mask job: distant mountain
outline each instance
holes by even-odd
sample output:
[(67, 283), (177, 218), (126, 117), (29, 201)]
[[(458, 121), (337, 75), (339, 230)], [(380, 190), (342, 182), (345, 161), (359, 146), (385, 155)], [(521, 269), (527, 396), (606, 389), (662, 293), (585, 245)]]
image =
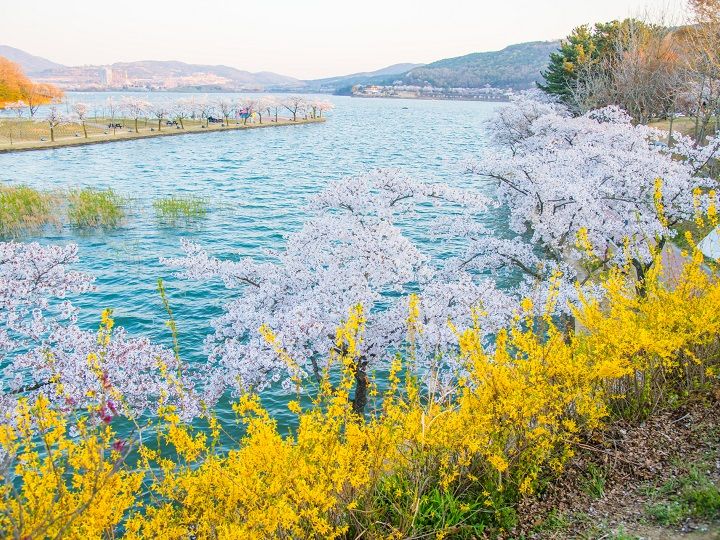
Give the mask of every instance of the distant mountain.
[(263, 72), (253, 73), (222, 65), (189, 64), (177, 61), (159, 61), (145, 60), (147, 61), (125, 62), (115, 63), (109, 66), (113, 70), (125, 72), (128, 79), (154, 79), (192, 77), (201, 74), (207, 74), (226, 79), (236, 85), (279, 85), (298, 86), (302, 84), (298, 79), (269, 72)]
[(541, 73), (547, 66), (550, 54), (559, 48), (559, 40), (548, 42), (531, 42), (512, 45), (498, 51), (473, 53), (458, 57), (440, 60), (426, 65), (420, 64), (398, 64), (372, 72), (356, 73), (350, 75), (305, 81), (305, 91), (327, 92), (341, 94), (350, 94), (353, 86), (358, 85), (366, 86), (371, 85), (386, 86), (398, 82), (403, 85), (422, 86), (428, 85), (439, 88), (482, 88), (487, 86), (503, 89), (526, 89), (534, 86), (535, 82), (540, 80)]
[(222, 65), (212, 65), (192, 64), (176, 61), (154, 61), (120, 62), (108, 65), (65, 66), (9, 46), (0, 46), (0, 55), (20, 64), (24, 72), (37, 81), (53, 83), (66, 90), (143, 89), (220, 90), (265, 90), (281, 87), (285, 89), (293, 89), (303, 87), (304, 83), (294, 78), (270, 72), (253, 73)]
[(293, 91), (350, 94), (354, 85), (390, 85), (397, 82), (404, 85), (429, 86), (440, 88), (481, 88), (485, 87), (522, 89), (532, 87), (548, 63), (550, 53), (559, 47), (559, 41), (523, 43), (509, 46), (499, 51), (474, 53), (454, 58), (443, 59), (426, 65), (407, 63), (396, 64), (373, 71), (305, 81), (270, 72), (250, 72), (223, 65), (190, 64), (177, 61), (154, 61), (120, 62), (112, 64), (68, 67), (8, 46), (0, 46), (0, 55), (20, 64), (25, 72), (36, 80), (55, 84), (66, 90), (142, 89), (220, 91), (224, 90), (257, 91)]
[(64, 66), (41, 57), (35, 56), (16, 48), (5, 45), (0, 45), (0, 56), (4, 57), (20, 65), (23, 70), (26, 74), (31, 76), (38, 73), (48, 70), (64, 68)]
[(498, 88), (526, 89), (532, 87), (548, 64), (550, 53), (556, 51), (560, 44), (559, 40), (547, 42), (531, 42), (512, 45), (498, 51), (474, 53), (458, 57), (440, 60), (411, 70), (403, 76), (403, 83), (415, 85), (428, 85), (444, 88), (455, 87), (478, 88), (488, 85)]
[(305, 91), (330, 92), (334, 93), (344, 89), (349, 90), (353, 85), (384, 84), (390, 84), (412, 69), (423, 66), (425, 64), (399, 63), (373, 71), (356, 73), (348, 75), (305, 81)]
[(400, 63), (393, 65), (370, 72), (362, 73), (355, 75), (377, 76), (390, 75), (394, 75), (403, 74), (415, 68), (420, 67), (426, 64)]

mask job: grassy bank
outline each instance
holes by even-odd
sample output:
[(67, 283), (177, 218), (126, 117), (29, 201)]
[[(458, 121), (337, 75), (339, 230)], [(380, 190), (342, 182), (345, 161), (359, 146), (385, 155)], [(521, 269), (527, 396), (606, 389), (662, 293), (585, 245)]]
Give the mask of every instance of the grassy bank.
[[(0, 153), (57, 148), (72, 146), (133, 140), (151, 137), (172, 136), (234, 130), (297, 125), (324, 122), (324, 118), (291, 120), (280, 118), (277, 122), (267, 120), (262, 123), (244, 123), (232, 121), (226, 126), (219, 124), (210, 124), (206, 126), (198, 120), (184, 120), (184, 129), (174, 125), (164, 125), (159, 130), (157, 121), (139, 121), (136, 133), (133, 120), (123, 119), (110, 120), (106, 118), (92, 119), (86, 123), (87, 137), (85, 137), (82, 124), (76, 123), (65, 124), (55, 128), (54, 141), (50, 141), (50, 132), (47, 124), (23, 119), (0, 119)], [(114, 123), (121, 124), (120, 128), (108, 128), (107, 126)]]
[[(672, 128), (674, 132), (678, 132), (686, 136), (693, 136), (696, 128), (695, 119), (691, 117), (678, 117), (673, 120)], [(670, 119), (665, 119), (663, 120), (658, 120), (649, 122), (648, 126), (668, 131), (670, 128)], [(712, 120), (709, 128), (709, 132), (712, 133), (712, 127), (714, 124), (714, 120)]]

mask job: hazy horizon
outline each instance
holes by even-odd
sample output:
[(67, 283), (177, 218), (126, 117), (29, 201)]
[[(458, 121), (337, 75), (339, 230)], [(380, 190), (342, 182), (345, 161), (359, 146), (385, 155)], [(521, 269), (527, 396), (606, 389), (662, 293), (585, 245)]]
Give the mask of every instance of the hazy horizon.
[[(398, 63), (424, 63), (474, 52), (498, 50), (514, 43), (560, 39), (578, 25), (640, 15), (644, 12), (666, 13), (675, 20), (682, 16), (682, 0), (611, 0), (590, 3), (573, 0), (558, 0), (551, 10), (532, 0), (511, 0), (500, 4), (453, 0), (440, 4), (426, 0), (386, 2), (370, 0), (349, 5), (339, 5), (328, 0), (312, 0), (299, 7), (288, 0), (249, 1), (241, 5), (223, 0), (160, 2), (153, 3), (127, 0), (114, 10), (109, 2), (102, 5), (85, 0), (74, 0), (62, 3), (41, 0), (32, 7), (43, 17), (29, 16), (28, 10), (18, 4), (0, 3), (0, 34), (2, 43), (65, 65), (110, 64), (117, 62), (148, 60), (174, 60), (197, 64), (226, 65), (253, 72), (269, 71), (301, 79), (312, 79), (374, 70)], [(464, 13), (462, 18), (446, 15)]]

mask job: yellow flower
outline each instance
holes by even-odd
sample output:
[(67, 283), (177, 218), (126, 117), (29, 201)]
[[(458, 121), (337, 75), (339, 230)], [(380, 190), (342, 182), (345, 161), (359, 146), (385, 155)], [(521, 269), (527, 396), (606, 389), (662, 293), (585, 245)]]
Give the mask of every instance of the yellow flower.
[(505, 459), (501, 455), (493, 454), (487, 457), (488, 460), (498, 472), (503, 472), (507, 470), (509, 465)]

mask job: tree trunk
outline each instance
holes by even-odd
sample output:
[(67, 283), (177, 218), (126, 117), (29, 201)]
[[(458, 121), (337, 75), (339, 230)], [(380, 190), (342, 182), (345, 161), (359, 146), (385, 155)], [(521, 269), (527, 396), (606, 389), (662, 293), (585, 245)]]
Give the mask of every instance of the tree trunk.
[(51, 142), (53, 142), (55, 141), (54, 136), (54, 130), (53, 126), (50, 126), (50, 130)]
[(134, 121), (135, 133), (139, 133), (138, 128), (138, 118), (135, 118)]
[(84, 133), (84, 136), (87, 140), (88, 136), (85, 122), (83, 120), (82, 125)]
[(367, 402), (368, 383), (368, 379), (366, 371), (367, 365), (367, 361), (360, 357), (355, 373), (355, 377), (356, 385), (355, 394), (353, 398), (352, 405), (353, 411), (357, 414), (363, 416)]
[(162, 131), (161, 130), (162, 119), (158, 118), (158, 131)]

